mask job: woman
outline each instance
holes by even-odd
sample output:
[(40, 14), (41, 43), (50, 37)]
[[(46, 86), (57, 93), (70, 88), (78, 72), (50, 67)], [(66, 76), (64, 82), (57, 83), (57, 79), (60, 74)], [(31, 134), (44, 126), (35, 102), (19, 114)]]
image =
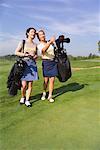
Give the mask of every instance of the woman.
[(15, 52), (16, 55), (22, 57), (23, 57), (23, 58), (26, 63), (25, 69), (23, 73), (23, 75), (21, 79), (22, 83), (21, 92), (21, 96), (22, 96), (20, 100), (20, 104), (24, 104), (24, 102), (27, 107), (31, 106), (31, 104), (29, 100), (32, 90), (32, 84), (34, 80), (38, 80), (38, 76), (36, 63), (35, 60), (37, 57), (37, 50), (36, 45), (33, 40), (35, 38), (36, 30), (32, 27), (33, 28), (28, 28), (26, 31), (26, 38), (24, 47), (24, 51), (22, 47), (23, 47), (23, 42), (20, 42)]
[(41, 100), (45, 100), (46, 98), (46, 92), (48, 84), (49, 82), (49, 93), (48, 98), (49, 102), (54, 102), (54, 98), (53, 100), (52, 95), (54, 87), (55, 76), (58, 74), (57, 71), (57, 65), (55, 61), (54, 60), (55, 55), (54, 54), (54, 45), (55, 39), (53, 36), (50, 40), (50, 41), (47, 42), (46, 40), (45, 33), (43, 30), (40, 30), (37, 35), (38, 38), (40, 42), (37, 46), (39, 53), (41, 53), (42, 59), (42, 63), (43, 75), (44, 79), (43, 90), (44, 90), (42, 95)]

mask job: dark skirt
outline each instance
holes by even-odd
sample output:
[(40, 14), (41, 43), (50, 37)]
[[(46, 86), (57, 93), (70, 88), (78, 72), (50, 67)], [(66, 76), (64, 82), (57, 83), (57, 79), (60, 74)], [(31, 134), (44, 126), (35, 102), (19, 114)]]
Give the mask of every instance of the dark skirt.
[(42, 60), (42, 67), (43, 73), (43, 77), (54, 77), (58, 75), (57, 67), (57, 63), (53, 60), (49, 60), (45, 59), (46, 60)]
[(38, 73), (36, 63), (34, 60), (30, 59), (29, 60), (25, 60), (26, 64), (25, 69), (23, 73), (23, 75), (21, 79), (23, 81), (31, 81), (38, 80)]

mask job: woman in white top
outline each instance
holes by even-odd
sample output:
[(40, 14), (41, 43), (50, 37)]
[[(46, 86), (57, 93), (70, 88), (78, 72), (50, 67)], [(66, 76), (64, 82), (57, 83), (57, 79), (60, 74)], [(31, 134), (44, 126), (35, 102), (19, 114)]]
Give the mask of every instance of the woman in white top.
[(55, 39), (53, 36), (50, 40), (50, 41), (47, 42), (46, 40), (45, 33), (43, 30), (42, 30), (38, 31), (38, 32), (37, 36), (40, 42), (37, 46), (39, 53), (41, 53), (42, 61), (42, 66), (44, 81), (43, 88), (44, 92), (43, 90), (43, 96), (42, 94), (41, 100), (45, 100), (46, 98), (46, 90), (49, 82), (49, 92), (48, 99), (50, 102), (54, 102), (54, 98), (53, 100), (52, 95), (54, 87), (55, 75), (56, 77), (58, 73), (57, 70), (57, 65), (55, 61), (54, 60), (55, 57), (54, 52), (54, 45)]
[(20, 104), (24, 104), (24, 102), (27, 107), (31, 106), (31, 104), (29, 100), (32, 90), (32, 84), (34, 80), (38, 80), (38, 76), (36, 63), (35, 59), (37, 58), (37, 50), (36, 45), (33, 41), (34, 37), (35, 39), (36, 30), (32, 27), (33, 28), (28, 28), (26, 31), (26, 35), (27, 39), (25, 41), (24, 50), (22, 50), (23, 48), (23, 43), (22, 41), (19, 43), (17, 48), (16, 49), (15, 54), (18, 56), (23, 57), (25, 58), (23, 58), (26, 63), (25, 69), (23, 73), (23, 75), (21, 79), (22, 83), (21, 94), (22, 96), (20, 100)]

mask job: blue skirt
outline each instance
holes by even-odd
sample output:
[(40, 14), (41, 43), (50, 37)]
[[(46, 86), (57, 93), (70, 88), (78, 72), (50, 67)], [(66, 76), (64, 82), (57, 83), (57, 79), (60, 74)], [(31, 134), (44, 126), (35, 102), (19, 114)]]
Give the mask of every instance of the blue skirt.
[(54, 77), (58, 75), (57, 67), (57, 63), (53, 60), (43, 60), (42, 63), (43, 77)]
[(25, 69), (23, 73), (23, 75), (21, 79), (23, 81), (31, 81), (38, 80), (38, 75), (36, 63), (34, 60), (30, 59), (26, 60), (25, 59), (26, 64)]

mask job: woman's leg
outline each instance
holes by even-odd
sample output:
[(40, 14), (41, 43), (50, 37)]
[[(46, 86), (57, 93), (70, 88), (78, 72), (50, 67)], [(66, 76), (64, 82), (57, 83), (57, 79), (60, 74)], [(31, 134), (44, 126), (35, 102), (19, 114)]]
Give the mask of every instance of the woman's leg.
[(22, 81), (21, 93), (21, 97), (22, 96), (20, 100), (20, 104), (24, 104), (25, 100), (26, 90), (27, 86), (27, 82), (26, 81)]
[(31, 105), (29, 101), (30, 96), (32, 91), (32, 85), (33, 81), (29, 81), (28, 83), (28, 87), (26, 91), (26, 97), (25, 104), (27, 107), (31, 106)]
[(26, 93), (26, 100), (29, 100), (32, 90), (32, 87), (33, 81), (29, 81), (28, 83), (28, 87)]
[(26, 94), (27, 82), (28, 81), (22, 81), (21, 94), (23, 98), (24, 98)]
[(54, 87), (54, 85), (55, 77), (50, 77), (49, 80), (49, 93), (48, 100), (49, 98), (50, 102), (54, 102), (53, 98), (52, 100), (52, 95)]
[(47, 86), (48, 88), (48, 84), (49, 78), (48, 77), (44, 77), (43, 89), (46, 93)]
[(48, 77), (44, 77), (43, 89), (43, 93), (41, 99), (41, 100), (45, 100), (46, 98), (46, 92), (48, 85), (49, 78)]

